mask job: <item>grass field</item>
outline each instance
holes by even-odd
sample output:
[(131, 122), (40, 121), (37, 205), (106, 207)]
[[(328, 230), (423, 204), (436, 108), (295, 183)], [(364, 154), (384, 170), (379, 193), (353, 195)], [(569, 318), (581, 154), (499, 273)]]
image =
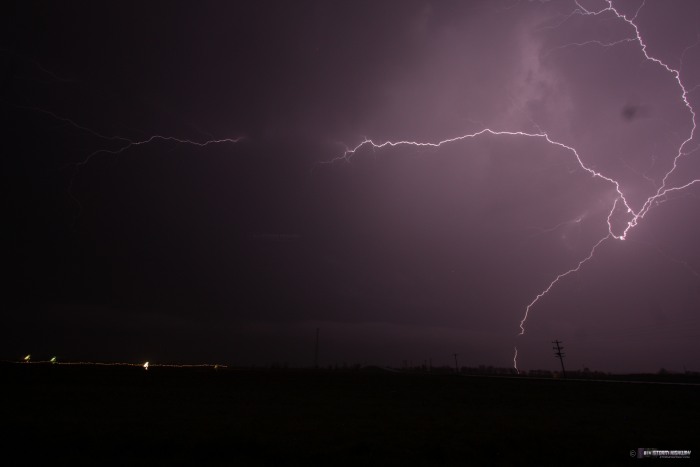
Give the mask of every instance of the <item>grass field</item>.
[[(393, 373), (374, 371), (249, 370), (106, 368), (16, 364), (1, 366), (4, 438), (3, 465), (56, 463), (61, 460), (83, 465), (288, 465), (592, 465), (649, 464), (650, 459), (632, 459), (629, 451), (641, 447), (665, 449), (694, 449), (700, 442), (700, 386), (661, 385)], [(665, 460), (686, 465), (698, 461), (697, 451), (690, 460)]]

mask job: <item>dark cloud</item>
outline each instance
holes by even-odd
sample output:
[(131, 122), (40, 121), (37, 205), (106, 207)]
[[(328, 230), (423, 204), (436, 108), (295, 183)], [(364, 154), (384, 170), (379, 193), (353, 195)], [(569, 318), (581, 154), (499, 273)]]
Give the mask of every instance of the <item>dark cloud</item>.
[[(525, 336), (516, 337), (525, 308), (553, 279), (577, 265), (611, 226), (619, 234), (631, 217), (621, 206), (609, 217), (617, 192), (614, 185), (583, 170), (572, 151), (533, 137), (484, 135), (435, 147), (361, 148), (347, 161), (321, 165), (364, 139), (439, 141), (490, 127), (499, 131), (547, 132), (552, 140), (574, 148), (585, 165), (617, 180), (634, 210), (658, 190), (693, 125), (675, 74), (645, 57), (632, 27), (610, 15), (576, 15), (576, 2), (308, 1), (161, 3), (125, 2), (15, 2), (3, 22), (3, 150), (6, 174), (7, 314), (0, 350), (4, 358), (39, 351), (89, 358), (233, 361), (240, 364), (311, 364), (315, 327), (323, 331), (322, 363), (388, 363), (431, 359), (445, 365), (456, 351), (464, 364), (510, 366), (516, 344), (523, 368), (554, 367), (549, 341), (556, 338), (566, 341), (571, 366), (620, 371), (699, 368), (697, 305), (700, 289), (696, 186), (658, 199), (626, 241), (608, 241), (580, 271), (561, 280), (531, 311)], [(636, 19), (650, 54), (675, 68), (690, 92), (700, 76), (697, 41), (698, 3), (647, 1)], [(194, 140), (246, 136), (240, 143), (198, 147), (161, 141), (135, 146), (119, 154), (100, 153), (76, 169), (76, 164), (98, 149), (117, 150), (121, 145), (73, 126), (65, 118), (105, 135), (143, 140), (156, 133)], [(667, 186), (680, 186), (700, 176), (695, 141), (688, 141)], [(620, 12), (633, 17), (640, 4), (620, 4)], [(698, 93), (688, 92), (689, 103), (695, 105)]]

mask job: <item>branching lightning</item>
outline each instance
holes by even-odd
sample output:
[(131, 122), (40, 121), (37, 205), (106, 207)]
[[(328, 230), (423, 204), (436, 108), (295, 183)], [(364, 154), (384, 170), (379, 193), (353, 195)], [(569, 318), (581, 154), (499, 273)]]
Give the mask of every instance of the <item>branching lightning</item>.
[(76, 163), (70, 164), (74, 169), (68, 185), (68, 194), (78, 206), (78, 210), (74, 219), (74, 224), (82, 211), (82, 205), (79, 200), (74, 196), (72, 191), (75, 180), (81, 167), (89, 163), (92, 158), (100, 154), (117, 155), (121, 154), (135, 147), (147, 145), (158, 142), (173, 143), (193, 146), (203, 148), (211, 145), (224, 144), (235, 144), (240, 142), (245, 138), (241, 136), (234, 138), (209, 139), (201, 142), (172, 136), (162, 135), (152, 135), (144, 139), (137, 140), (119, 136), (111, 136), (105, 135), (95, 130), (80, 124), (69, 118), (64, 117), (45, 109), (35, 107), (23, 106), (16, 106), (18, 107), (47, 115), (55, 120), (65, 123), (78, 130), (89, 134), (99, 139), (119, 145), (117, 148), (104, 148), (93, 151)]
[(559, 280), (571, 274), (579, 271), (582, 266), (594, 256), (596, 250), (602, 243), (611, 238), (611, 233), (598, 241), (590, 251), (589, 255), (583, 259), (574, 267), (565, 272), (560, 274), (553, 280), (550, 283), (542, 292), (540, 292), (526, 308), (524, 315), (519, 325), (520, 329), (519, 335), (523, 335), (525, 333), (525, 329), (524, 325), (527, 320), (530, 310), (539, 300), (541, 298), (549, 292)]
[(77, 129), (88, 133), (100, 139), (107, 141), (115, 142), (121, 146), (115, 149), (99, 149), (90, 153), (82, 160), (74, 165), (78, 167), (85, 165), (95, 156), (101, 153), (115, 155), (120, 154), (134, 147), (141, 146), (156, 142), (170, 142), (201, 147), (218, 144), (227, 143), (236, 144), (245, 138), (241, 137), (216, 139), (212, 139), (200, 142), (171, 136), (159, 135), (153, 135), (141, 140), (136, 140), (118, 136), (110, 136), (104, 135), (92, 129), (77, 123), (73, 120), (58, 115), (50, 111), (34, 107), (20, 106), (18, 107), (43, 113), (57, 120), (68, 124)]
[(532, 228), (539, 231), (534, 235), (540, 235), (556, 231), (558, 229), (564, 226), (574, 224), (580, 224), (583, 220), (586, 214), (582, 214), (576, 218), (561, 222), (551, 227), (547, 228), (538, 228), (534, 227)]
[[(670, 193), (684, 190), (700, 182), (698, 178), (678, 186), (669, 186), (669, 178), (677, 169), (679, 160), (698, 149), (686, 150), (686, 146), (694, 139), (696, 127), (696, 113), (688, 98), (688, 94), (696, 90), (700, 84), (688, 90), (681, 79), (681, 70), (685, 53), (699, 43), (688, 46), (683, 52), (678, 69), (674, 68), (648, 53), (646, 43), (635, 21), (644, 6), (643, 1), (632, 17), (627, 16), (614, 7), (612, 0), (606, 0), (606, 7), (596, 11), (587, 9), (580, 4), (578, 0), (574, 0), (576, 8), (555, 25), (546, 28), (558, 28), (575, 15), (588, 16), (611, 15), (613, 19), (626, 23), (634, 31), (630, 37), (611, 42), (594, 40), (564, 45), (551, 50), (547, 53), (571, 47), (594, 45), (602, 47), (612, 47), (622, 44), (637, 43), (646, 60), (661, 67), (674, 77), (680, 90), (680, 98), (690, 114), (692, 125), (689, 135), (679, 146), (671, 167), (665, 174), (655, 193), (647, 198), (639, 209), (633, 209), (618, 181), (595, 170), (584, 163), (578, 151), (573, 147), (557, 140), (538, 127), (536, 133), (486, 128), (479, 131), (435, 142), (423, 142), (403, 140), (379, 142), (366, 138), (354, 147), (346, 147), (343, 154), (324, 163), (349, 162), (353, 155), (363, 148), (379, 149), (401, 146), (428, 147), (436, 148), (447, 144), (488, 135), (510, 137), (540, 138), (551, 145), (559, 147), (573, 155), (581, 168), (593, 176), (614, 185), (617, 194), (607, 217), (608, 233), (594, 243), (587, 256), (582, 259), (572, 268), (558, 275), (527, 305), (522, 319), (519, 324), (519, 335), (525, 334), (525, 326), (530, 312), (540, 299), (547, 295), (560, 280), (580, 270), (585, 263), (594, 258), (597, 249), (608, 240), (626, 240), (630, 231), (642, 220), (652, 207), (658, 205), (663, 197)], [(611, 220), (618, 206), (626, 211), (629, 219), (621, 232), (615, 233)], [(517, 371), (518, 350), (514, 347), (513, 367)]]

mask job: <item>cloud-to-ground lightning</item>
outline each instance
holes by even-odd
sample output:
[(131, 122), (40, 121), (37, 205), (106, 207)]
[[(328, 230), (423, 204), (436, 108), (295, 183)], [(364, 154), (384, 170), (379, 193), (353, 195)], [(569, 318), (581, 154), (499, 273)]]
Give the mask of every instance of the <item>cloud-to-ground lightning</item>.
[[(685, 149), (694, 138), (696, 127), (696, 113), (687, 96), (699, 86), (688, 89), (681, 78), (683, 57), (688, 50), (698, 44), (696, 43), (685, 48), (678, 68), (674, 68), (660, 59), (649, 54), (646, 43), (638, 26), (636, 20), (644, 6), (644, 1), (640, 4), (632, 17), (622, 13), (615, 7), (612, 0), (606, 0), (607, 7), (597, 10), (590, 10), (582, 6), (578, 0), (574, 0), (575, 9), (555, 25), (547, 28), (558, 28), (575, 15), (596, 17), (609, 14), (610, 19), (621, 22), (631, 28), (631, 36), (611, 42), (595, 40), (568, 44), (552, 49), (546, 53), (577, 46), (580, 47), (592, 45), (602, 47), (613, 47), (623, 44), (637, 43), (645, 59), (657, 65), (670, 74), (676, 82), (680, 91), (680, 98), (690, 115), (691, 127), (689, 134), (681, 143), (673, 159), (671, 168), (667, 171), (653, 194), (646, 199), (638, 209), (634, 209), (622, 189), (619, 181), (592, 168), (583, 161), (578, 150), (572, 146), (562, 142), (537, 126), (537, 132), (486, 128), (479, 131), (435, 142), (424, 142), (407, 140), (378, 142), (369, 138), (364, 139), (354, 147), (347, 147), (342, 155), (325, 162), (332, 163), (343, 161), (349, 162), (353, 155), (364, 148), (378, 149), (401, 146), (426, 147), (436, 148), (447, 144), (488, 135), (504, 137), (519, 137), (543, 139), (546, 143), (563, 149), (573, 155), (582, 170), (613, 185), (617, 193), (607, 217), (608, 233), (595, 242), (586, 256), (565, 272), (559, 274), (542, 289), (526, 307), (519, 325), (518, 335), (525, 335), (525, 326), (532, 308), (562, 279), (580, 270), (585, 263), (593, 259), (598, 248), (608, 240), (626, 240), (629, 234), (647, 214), (652, 206), (657, 206), (667, 194), (684, 190), (700, 182), (700, 177), (680, 185), (670, 187), (669, 179), (676, 170), (680, 159), (689, 155), (698, 148)], [(611, 219), (618, 208), (624, 210), (628, 218), (622, 229), (614, 229)], [(513, 367), (518, 372), (518, 349), (514, 348)]]
[(519, 335), (523, 335), (525, 333), (525, 329), (524, 325), (527, 320), (531, 308), (545, 295), (553, 288), (555, 284), (565, 277), (580, 270), (581, 267), (594, 256), (596, 249), (605, 241), (612, 237), (608, 234), (597, 242), (590, 251), (589, 255), (583, 259), (574, 267), (565, 272), (560, 274), (541, 292), (536, 296), (530, 304), (526, 307), (524, 315), (519, 325), (520, 329)]

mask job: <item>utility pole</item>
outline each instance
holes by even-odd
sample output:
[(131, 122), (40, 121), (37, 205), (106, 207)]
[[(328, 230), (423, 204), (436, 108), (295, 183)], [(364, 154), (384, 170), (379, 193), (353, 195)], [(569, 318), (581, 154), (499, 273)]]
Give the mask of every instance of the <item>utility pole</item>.
[(318, 369), (318, 365), (319, 345), (319, 328), (316, 328), (315, 353), (314, 351), (314, 368)]
[(563, 361), (564, 356), (566, 355), (561, 351), (565, 348), (564, 347), (559, 345), (563, 343), (557, 340), (551, 342), (557, 346), (552, 348), (555, 350), (555, 357), (559, 359), (561, 364), (562, 372), (564, 379), (566, 376), (565, 369)]
[(455, 369), (457, 373), (459, 373), (458, 358), (457, 360), (458, 355), (459, 354), (455, 353), (452, 355), (454, 356), (455, 364)]

